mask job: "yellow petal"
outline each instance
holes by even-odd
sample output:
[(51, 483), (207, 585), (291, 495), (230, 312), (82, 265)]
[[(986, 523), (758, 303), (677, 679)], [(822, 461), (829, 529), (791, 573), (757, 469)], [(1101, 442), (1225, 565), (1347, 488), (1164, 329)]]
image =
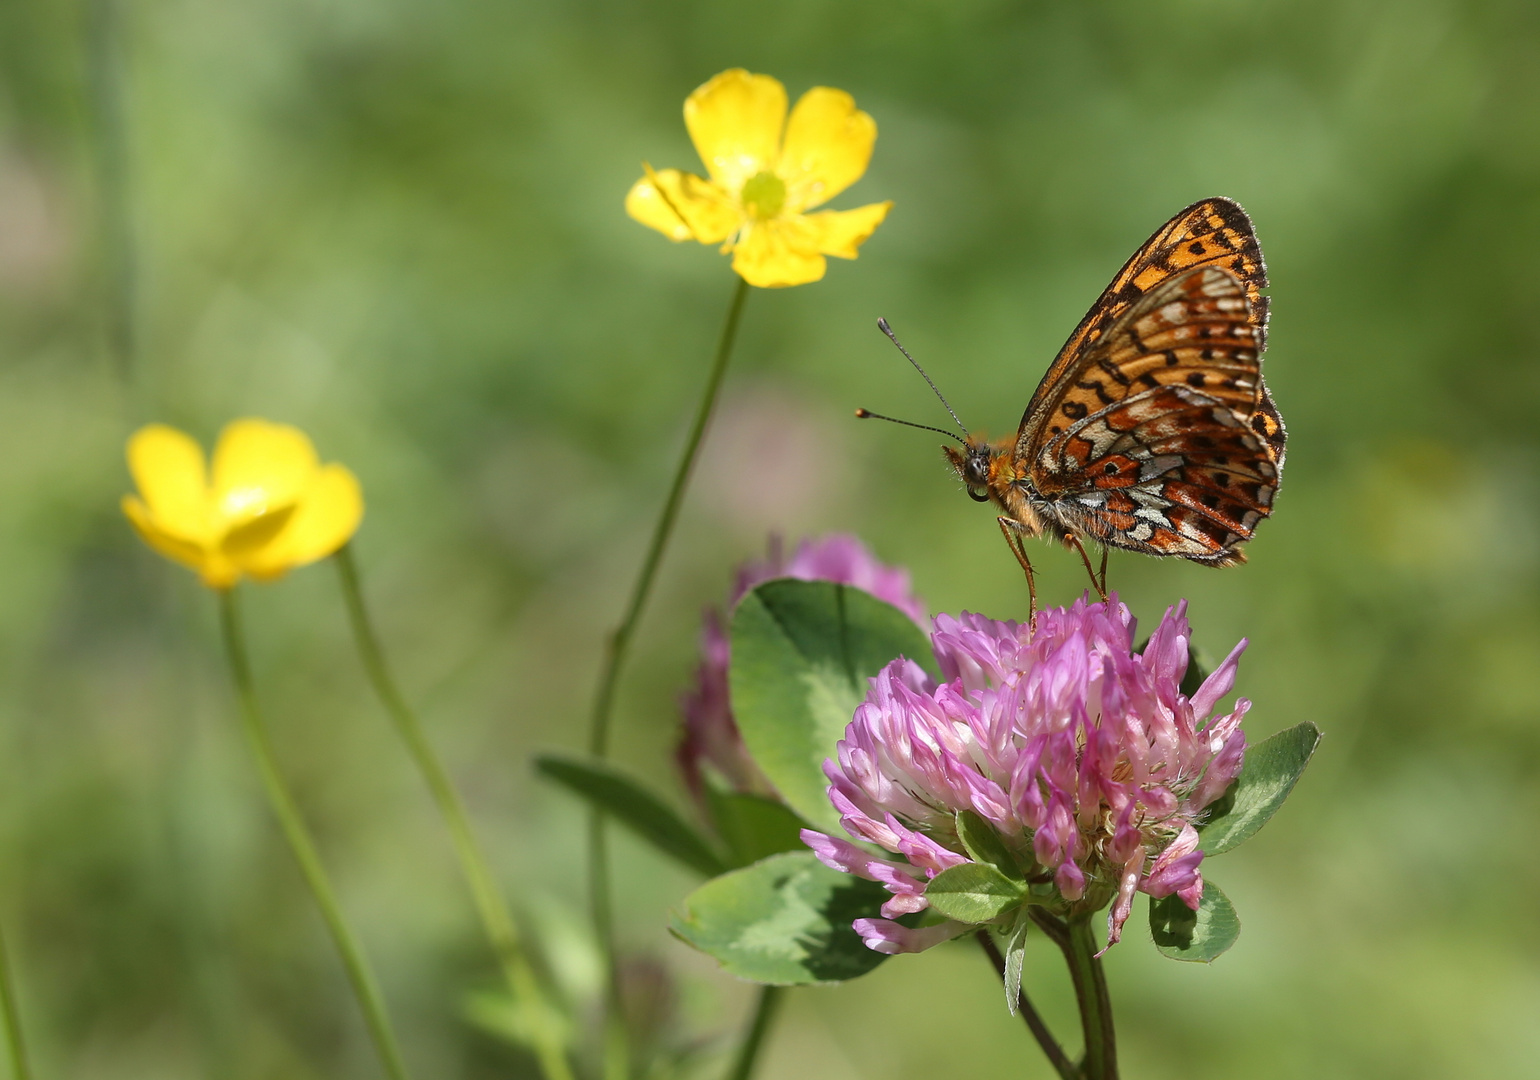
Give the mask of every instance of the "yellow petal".
[(870, 115), (856, 108), (853, 98), (845, 91), (824, 87), (815, 87), (804, 94), (792, 111), (787, 127), (784, 146), (776, 172), (787, 184), (787, 211), (793, 213), (820, 205), (848, 187), (863, 175), (869, 163), (877, 133), (876, 124)]
[(727, 191), (736, 194), (745, 181), (759, 172), (772, 170), (777, 158), (787, 106), (786, 90), (778, 80), (768, 76), (752, 74), (742, 69), (731, 69), (716, 76), (688, 96), (683, 109), (686, 126), (710, 177)]
[(294, 427), (253, 418), (232, 421), (222, 430), (213, 458), (213, 492), (217, 512), (225, 518), (228, 528), (289, 506), (309, 485), (320, 465), (313, 446), (305, 434)]
[(710, 244), (721, 243), (739, 226), (742, 214), (735, 201), (712, 182), (672, 169), (654, 171), (649, 168), (648, 175), (635, 183), (626, 198), (626, 211), (634, 219), (665, 234), (675, 241), (693, 239)]
[[(144, 503), (135, 502), (144, 509), (145, 520), (154, 519), (156, 532), (198, 545), (211, 543), (213, 530), (203, 450), (190, 436), (166, 425), (154, 424), (142, 428), (130, 438), (127, 448), (128, 466)], [(130, 521), (140, 522), (130, 513)]]
[(340, 464), (329, 464), (320, 470), (296, 504), (293, 516), (272, 543), (253, 553), (244, 565), (253, 576), (266, 579), (277, 576), (289, 568), (305, 565), (332, 554), (351, 539), (360, 524), (364, 508), (360, 484), (352, 472)]
[(219, 550), (238, 565), (260, 560), (295, 515), (298, 503), (291, 503), (279, 508), (242, 521), (231, 528), (221, 539)]
[(121, 508), (136, 531), (149, 547), (164, 556), (200, 572), (210, 559), (208, 549), (199, 544), (168, 532), (162, 528), (149, 506), (137, 496), (127, 495), (121, 501)]
[(774, 219), (754, 224), (734, 249), (733, 269), (750, 285), (764, 288), (785, 287), (813, 282), (823, 278), (826, 264), (809, 230), (802, 225), (803, 219)]
[(809, 230), (810, 243), (823, 254), (848, 259), (856, 259), (859, 245), (867, 239), (884, 220), (892, 204), (890, 200), (845, 211), (823, 211), (805, 215), (801, 219)]

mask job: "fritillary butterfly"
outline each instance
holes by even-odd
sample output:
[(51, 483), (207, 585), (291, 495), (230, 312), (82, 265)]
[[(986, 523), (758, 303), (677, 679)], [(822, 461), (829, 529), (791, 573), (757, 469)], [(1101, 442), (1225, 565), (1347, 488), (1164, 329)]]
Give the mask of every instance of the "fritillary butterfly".
[(976, 501), (992, 501), (1005, 512), (998, 520), (1031, 585), (1032, 571), (1022, 538), (1047, 535), (1077, 549), (1096, 583), (1081, 539), (1096, 540), (1104, 549), (1099, 590), (1105, 591), (1105, 548), (1116, 548), (1222, 566), (1245, 561), (1241, 548), (1273, 507), (1284, 461), (1285, 429), (1261, 375), (1268, 315), (1266, 268), (1251, 222), (1239, 204), (1215, 197), (1187, 207), (1154, 233), (1126, 263), (1065, 343), (1028, 404), (1016, 438), (993, 445), (973, 437), (946, 453)]

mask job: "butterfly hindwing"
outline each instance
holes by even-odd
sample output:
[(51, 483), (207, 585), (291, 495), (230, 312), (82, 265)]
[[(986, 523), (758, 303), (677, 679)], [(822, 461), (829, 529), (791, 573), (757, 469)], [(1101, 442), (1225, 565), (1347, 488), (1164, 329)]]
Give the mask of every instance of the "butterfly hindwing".
[(1074, 379), (1065, 379), (1016, 446), (1016, 456), (1038, 494), (1055, 506), (1063, 520), (1110, 546), (1223, 564), (1241, 559), (1235, 546), (1250, 538), (1258, 521), (1270, 512), (1279, 472), (1266, 435), (1253, 427), (1252, 417), (1264, 400), (1256, 326), (1245, 284), (1226, 268), (1192, 267), (1147, 290), (1085, 355)]

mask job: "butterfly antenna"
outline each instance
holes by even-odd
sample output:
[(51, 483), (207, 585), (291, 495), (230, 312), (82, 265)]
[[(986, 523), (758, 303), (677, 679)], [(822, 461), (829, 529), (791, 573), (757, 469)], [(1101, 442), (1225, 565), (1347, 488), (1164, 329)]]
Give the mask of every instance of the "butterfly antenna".
[(919, 373), (936, 395), (958, 426), (967, 435), (967, 429), (931, 378), (895, 336), (890, 326), (885, 318), (879, 318), (877, 322), (878, 327), (892, 342)]
[(855, 412), (856, 417), (863, 419), (877, 419), (937, 433), (954, 440), (965, 446), (968, 445), (966, 440), (947, 430), (932, 426), (903, 420), (872, 412), (863, 408), (858, 408)]

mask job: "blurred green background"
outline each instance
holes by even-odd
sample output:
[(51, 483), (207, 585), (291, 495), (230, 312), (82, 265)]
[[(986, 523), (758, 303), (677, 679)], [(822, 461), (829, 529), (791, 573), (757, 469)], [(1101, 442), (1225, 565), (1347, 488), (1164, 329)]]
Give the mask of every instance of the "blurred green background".
[[(1202, 0), (535, 4), (519, 0), (5, 0), (0, 15), (0, 920), (11, 943), (39, 1078), (376, 1077), (379, 1071), (322, 926), (259, 796), (225, 680), (210, 595), (139, 544), (118, 512), (124, 437), (151, 419), (212, 439), (227, 418), (255, 414), (299, 424), (362, 477), (370, 509), (356, 546), (388, 646), (523, 910), (568, 986), (591, 989), (595, 969), (584, 936), (579, 806), (532, 776), (532, 751), (579, 747), (600, 643), (635, 572), (732, 286), (727, 260), (698, 245), (671, 245), (620, 210), (641, 163), (699, 169), (679, 116), (687, 92), (731, 65), (851, 91), (882, 132), (869, 175), (836, 206), (895, 199), (889, 223), (817, 286), (752, 294), (724, 401), (622, 695), (618, 758), (663, 785), (700, 614), (768, 534), (850, 529), (912, 573), (931, 609), (1020, 616), (1024, 590), (988, 512), (964, 499), (930, 435), (850, 419), (857, 404), (930, 422), (944, 417), (872, 322), (885, 314), (973, 426), (1008, 433), (1054, 350), (1133, 247), (1180, 206), (1210, 193), (1236, 197), (1254, 217), (1273, 275), (1269, 380), (1291, 430), (1286, 485), (1244, 568), (1219, 571), (1115, 555), (1110, 576), (1148, 627), (1176, 597), (1190, 596), (1198, 642), (1214, 654), (1249, 636), (1241, 680), (1253, 739), (1308, 718), (1327, 739), (1288, 807), (1260, 837), (1210, 867), (1246, 923), (1238, 946), (1211, 968), (1160, 959), (1142, 924), (1107, 958), (1128, 1077), (1532, 1076), (1539, 1056), (1540, 572), (1540, 8), (1525, 0)], [(464, 1020), (466, 993), (497, 984), (437, 818), (355, 663), (332, 567), (323, 563), (248, 596), (257, 675), (283, 757), (376, 965), (420, 1077), (531, 1077), (530, 1060)], [(762, 1079), (1049, 1076), (975, 948), (896, 958), (857, 984), (794, 992), (763, 1064)], [(713, 1076), (751, 995), (662, 930), (692, 879), (622, 839), (617, 854), (624, 944)], [(1073, 1044), (1067, 981), (1041, 941), (1028, 956), (1028, 986)], [(1046, 598), (1064, 603), (1084, 582), (1073, 555), (1040, 548)]]

